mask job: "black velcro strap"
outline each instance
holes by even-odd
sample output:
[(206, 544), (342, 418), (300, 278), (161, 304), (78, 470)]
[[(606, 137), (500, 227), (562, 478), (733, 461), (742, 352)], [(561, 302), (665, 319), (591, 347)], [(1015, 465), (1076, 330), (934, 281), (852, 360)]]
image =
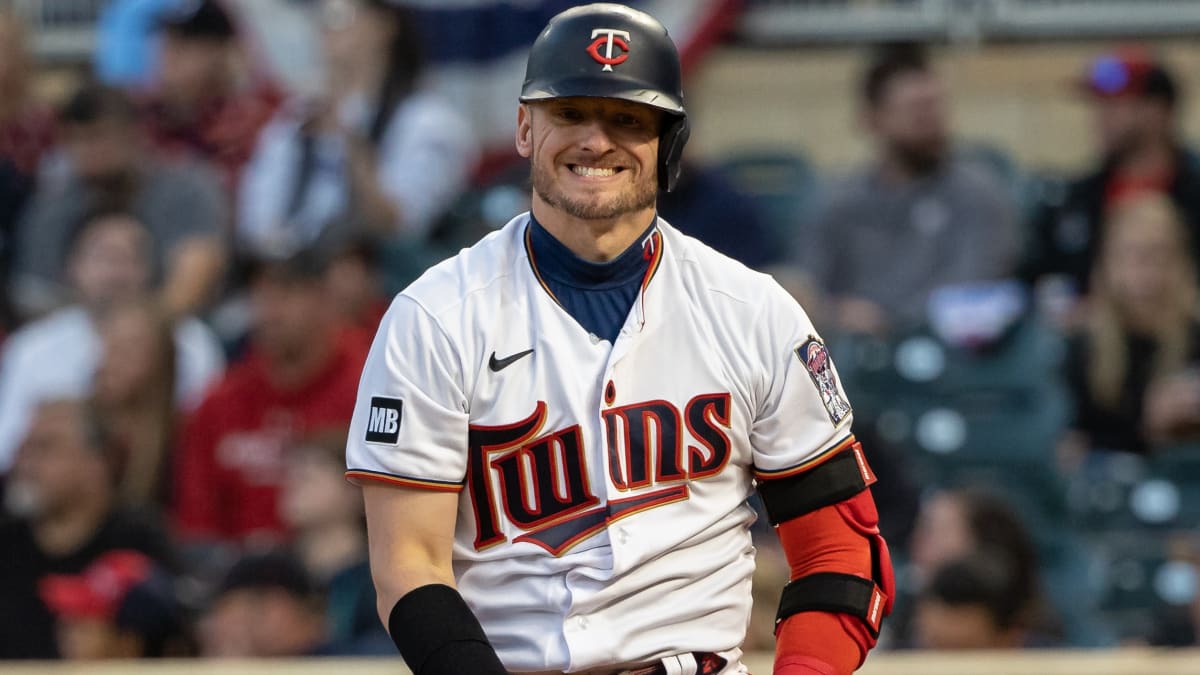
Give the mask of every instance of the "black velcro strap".
[(388, 629), (395, 644), (414, 675), (459, 675), (466, 673), (485, 675), (508, 675), (488, 640), (478, 620), (456, 590), (444, 584), (430, 584), (410, 591), (396, 603), (389, 615)]
[(882, 620), (883, 608), (886, 598), (873, 581), (853, 575), (836, 573), (814, 573), (789, 582), (783, 590), (776, 620), (777, 624), (797, 613), (811, 611), (842, 613), (862, 619), (870, 631), (873, 638), (877, 638)]
[(811, 470), (784, 478), (763, 480), (757, 486), (772, 525), (778, 525), (821, 508), (849, 499), (875, 481), (866, 464), (860, 445), (856, 443), (852, 447), (842, 451)]

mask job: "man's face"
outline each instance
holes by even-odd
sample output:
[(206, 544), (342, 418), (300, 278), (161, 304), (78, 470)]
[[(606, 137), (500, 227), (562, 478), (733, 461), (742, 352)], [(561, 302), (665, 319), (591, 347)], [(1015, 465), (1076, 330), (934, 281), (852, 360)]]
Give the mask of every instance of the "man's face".
[(1170, 125), (1170, 114), (1168, 106), (1156, 100), (1132, 96), (1120, 96), (1107, 98), (1097, 98), (1095, 102), (1095, 123), (1101, 151), (1105, 156), (1119, 158), (1134, 152), (1160, 134), (1168, 133)]
[(233, 46), (223, 40), (185, 38), (166, 32), (163, 37), (160, 63), (159, 86), (166, 97), (188, 102), (195, 101), (222, 90), (221, 84), (227, 79)]
[(930, 574), (943, 563), (968, 553), (973, 545), (973, 539), (961, 500), (950, 494), (940, 493), (923, 504), (914, 529), (910, 546), (913, 565), (923, 574)]
[(949, 127), (945, 89), (939, 75), (928, 71), (911, 71), (896, 75), (884, 88), (882, 96), (871, 113), (871, 125), (879, 140), (889, 152), (914, 169), (924, 170), (936, 165), (944, 156), (949, 143)]
[(657, 196), (657, 159), (662, 113), (651, 107), (620, 100), (599, 98), (565, 98), (520, 106), (518, 114), (517, 145), (519, 153), (531, 160), (533, 188), (538, 197), (549, 206), (583, 220), (607, 220), (653, 207)]
[(134, 168), (138, 155), (138, 143), (133, 123), (115, 119), (103, 119), (81, 124), (75, 123), (64, 125), (65, 148), (77, 175), (85, 181), (102, 182), (123, 176)]
[(130, 216), (110, 215), (88, 224), (74, 245), (68, 265), (68, 277), (83, 303), (91, 307), (100, 306), (125, 298), (133, 297), (147, 290), (150, 280), (150, 239), (144, 227)]
[(291, 362), (301, 354), (307, 353), (307, 348), (315, 341), (323, 339), (324, 334), (314, 330), (314, 325), (322, 325), (331, 319), (322, 281), (313, 279), (290, 279), (267, 273), (254, 282), (251, 289), (251, 297), (254, 320), (253, 333), (254, 343), (270, 360), (278, 362)]
[(20, 447), (10, 476), (8, 490), (14, 494), (6, 495), (10, 510), (21, 512), (17, 515), (37, 517), (55, 514), (67, 506), (91, 485), (108, 480), (107, 467), (100, 454), (88, 444), (83, 427), (82, 412), (79, 403), (55, 402), (41, 405), (34, 416), (29, 430)]

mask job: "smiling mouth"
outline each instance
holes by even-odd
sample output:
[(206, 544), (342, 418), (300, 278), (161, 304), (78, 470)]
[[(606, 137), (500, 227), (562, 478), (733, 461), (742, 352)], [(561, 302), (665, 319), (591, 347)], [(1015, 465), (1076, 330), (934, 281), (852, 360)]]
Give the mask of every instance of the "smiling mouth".
[(600, 178), (613, 176), (617, 173), (625, 170), (620, 167), (592, 167), (575, 164), (569, 164), (568, 168), (577, 175), (584, 177), (593, 177)]

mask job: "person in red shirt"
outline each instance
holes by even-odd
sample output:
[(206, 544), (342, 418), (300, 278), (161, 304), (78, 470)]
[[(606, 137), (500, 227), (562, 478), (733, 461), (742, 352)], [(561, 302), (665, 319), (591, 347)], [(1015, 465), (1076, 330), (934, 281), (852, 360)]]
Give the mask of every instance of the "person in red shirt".
[(159, 24), (161, 38), (160, 71), (157, 83), (144, 97), (142, 105), (147, 132), (157, 148), (172, 156), (196, 158), (212, 163), (221, 173), (225, 187), (232, 190), (242, 167), (251, 155), (260, 129), (271, 117), (282, 100), (282, 92), (263, 76), (244, 73), (242, 47), (237, 26), (228, 12), (215, 0), (187, 3), (162, 17)]
[(258, 261), (251, 273), (250, 295), (253, 318), (249, 353), (215, 385), (185, 425), (177, 467), (175, 516), (179, 534), (188, 539), (240, 543), (281, 541), (286, 529), (279, 517), (277, 505), (287, 452), (307, 438), (347, 427), (353, 411), (359, 377), (369, 346), (357, 331), (346, 331), (330, 298), (327, 274), (330, 259), (315, 251), (303, 251), (284, 260)]

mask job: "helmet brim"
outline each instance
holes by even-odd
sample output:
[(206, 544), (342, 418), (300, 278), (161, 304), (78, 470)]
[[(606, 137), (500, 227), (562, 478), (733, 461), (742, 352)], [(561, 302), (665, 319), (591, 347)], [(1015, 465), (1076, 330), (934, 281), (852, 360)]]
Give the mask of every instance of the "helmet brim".
[(617, 99), (646, 105), (675, 115), (684, 116), (686, 111), (681, 101), (661, 91), (646, 88), (640, 84), (609, 76), (601, 78), (591, 77), (581, 77), (561, 79), (551, 82), (531, 82), (526, 84), (519, 99), (523, 103), (537, 102), (561, 98), (580, 97), (591, 97)]

